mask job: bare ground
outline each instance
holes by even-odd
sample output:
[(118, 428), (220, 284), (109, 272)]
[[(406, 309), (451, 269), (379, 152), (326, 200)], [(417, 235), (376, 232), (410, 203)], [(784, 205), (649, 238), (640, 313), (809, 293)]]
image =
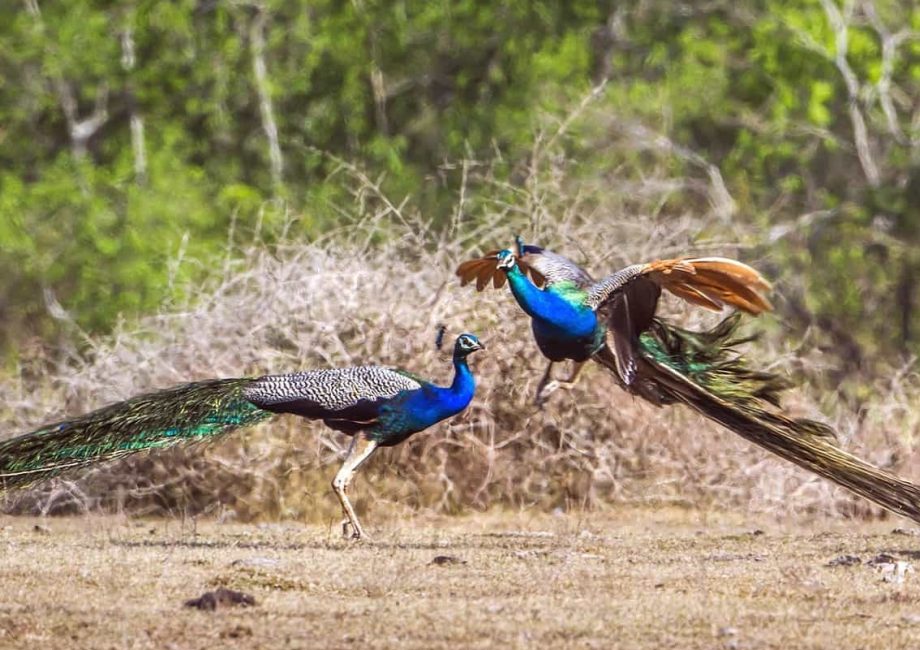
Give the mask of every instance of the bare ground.
[[(487, 647), (760, 648), (916, 648), (920, 637), (920, 576), (908, 570), (900, 582), (868, 562), (883, 552), (908, 563), (920, 558), (920, 538), (898, 521), (858, 523), (822, 519), (781, 526), (776, 520), (663, 509), (560, 516), (492, 513), (463, 517), (421, 516), (371, 525), (376, 539), (367, 543), (344, 543), (333, 526), (304, 526), (295, 523), (252, 525), (97, 517), (40, 519), (0, 517), (0, 648), (483, 648)], [(207, 612), (183, 607), (184, 601), (221, 586), (255, 596), (255, 607), (229, 607)], [(859, 564), (827, 566), (844, 554), (858, 557)]]

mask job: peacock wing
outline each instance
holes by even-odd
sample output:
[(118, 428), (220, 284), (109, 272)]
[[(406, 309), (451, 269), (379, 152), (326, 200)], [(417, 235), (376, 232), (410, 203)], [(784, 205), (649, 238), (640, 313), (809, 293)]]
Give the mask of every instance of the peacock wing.
[(536, 284), (549, 286), (561, 282), (570, 282), (581, 288), (586, 288), (594, 284), (594, 280), (584, 269), (568, 258), (562, 255), (534, 245), (518, 244), (518, 261), (522, 268), (528, 271)]
[(244, 397), (260, 408), (277, 413), (289, 413), (312, 419), (338, 420), (364, 424), (369, 427), (378, 416), (380, 406), (390, 399), (406, 391), (417, 390), (424, 384), (423, 380), (392, 368), (380, 366), (358, 366), (351, 367), (314, 370), (288, 374), (263, 376), (253, 381), (244, 391)]
[(606, 346), (598, 353), (607, 358), (607, 363), (601, 362), (615, 370), (622, 383), (627, 386), (631, 385), (636, 378), (639, 352), (638, 343), (640, 334), (652, 325), (661, 291), (660, 286), (649, 278), (640, 274), (636, 274), (626, 281), (603, 302), (597, 310), (599, 320), (606, 325)]
[(715, 311), (730, 306), (755, 315), (771, 310), (772, 306), (766, 296), (772, 287), (756, 270), (747, 265), (732, 259), (715, 257), (658, 260), (650, 263), (629, 266), (608, 276), (590, 287), (588, 291), (588, 305), (597, 310), (630, 283), (642, 278), (653, 282), (660, 287), (689, 302)]
[[(587, 288), (595, 282), (586, 271), (569, 259), (561, 255), (534, 245), (528, 245), (518, 242), (517, 249), (517, 261), (522, 271), (530, 276), (537, 286), (543, 287), (562, 282), (571, 282), (581, 288)], [(460, 279), (462, 286), (475, 281), (477, 290), (482, 292), (491, 282), (495, 288), (503, 287), (506, 275), (497, 268), (497, 260), (498, 250), (493, 250), (480, 257), (465, 261), (457, 267), (456, 274)]]
[(773, 307), (764, 295), (770, 288), (769, 283), (754, 269), (740, 262), (724, 258), (711, 257), (663, 260), (629, 266), (610, 275), (588, 289), (588, 303), (607, 325), (606, 348), (599, 353), (606, 358), (598, 360), (615, 369), (620, 379), (627, 386), (631, 385), (636, 376), (639, 352), (638, 347), (639, 335), (652, 325), (661, 290), (665, 289), (688, 302), (717, 311), (729, 305), (751, 314), (759, 314)]

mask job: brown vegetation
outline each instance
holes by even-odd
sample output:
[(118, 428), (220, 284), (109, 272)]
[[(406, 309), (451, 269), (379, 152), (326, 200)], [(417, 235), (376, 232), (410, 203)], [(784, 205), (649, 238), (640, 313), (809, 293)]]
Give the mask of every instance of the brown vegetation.
[[(598, 275), (635, 261), (702, 253), (738, 256), (777, 280), (777, 303), (797, 280), (782, 276), (757, 233), (737, 229), (727, 218), (717, 170), (695, 186), (712, 208), (698, 207), (701, 216), (661, 216), (656, 210), (676, 187), (686, 187), (689, 179), (649, 178), (639, 184), (617, 180), (615, 172), (574, 180), (564, 159), (541, 154), (552, 147), (535, 146), (532, 164), (516, 187), (493, 183), (487, 167), (471, 163), (450, 229), (432, 233), (423, 217), (407, 213), (355, 167), (340, 166), (356, 188), (354, 206), (343, 212), (343, 228), (316, 242), (257, 243), (226, 262), (209, 285), (188, 288), (189, 299), (108, 337), (87, 340), (87, 352), (58, 363), (51, 372), (41, 359), (1, 381), (5, 432), (10, 435), (141, 392), (198, 379), (365, 363), (393, 364), (445, 382), (450, 373), (448, 360), (433, 349), (436, 324), (476, 332), (489, 345), (489, 354), (473, 362), (481, 388), (467, 413), (375, 458), (356, 484), (358, 501), (393, 502), (410, 512), (423, 507), (447, 513), (498, 506), (515, 509), (600, 508), (609, 504), (681, 504), (784, 514), (804, 511), (836, 514), (873, 513), (873, 508), (825, 482), (777, 460), (682, 408), (656, 409), (623, 393), (600, 367), (584, 373), (576, 391), (557, 394), (542, 412), (531, 401), (543, 364), (524, 317), (506, 290), (479, 294), (460, 288), (451, 273), (457, 262), (482, 248), (509, 244), (514, 232), (568, 254)], [(11, 512), (119, 509), (140, 513), (206, 512), (243, 519), (323, 520), (338, 509), (327, 484), (345, 440), (319, 425), (284, 417), (206, 448), (186, 448), (137, 457), (6, 497)], [(849, 450), (907, 477), (920, 478), (917, 463), (910, 463), (918, 425), (916, 378), (906, 370), (853, 392), (861, 399), (838, 399), (835, 386), (821, 385), (825, 368), (820, 332), (802, 342), (784, 341), (782, 322), (767, 316), (750, 325), (768, 334), (746, 350), (759, 366), (787, 371), (804, 385), (787, 400), (796, 413), (830, 420)], [(692, 326), (714, 316), (665, 300), (672, 317)]]

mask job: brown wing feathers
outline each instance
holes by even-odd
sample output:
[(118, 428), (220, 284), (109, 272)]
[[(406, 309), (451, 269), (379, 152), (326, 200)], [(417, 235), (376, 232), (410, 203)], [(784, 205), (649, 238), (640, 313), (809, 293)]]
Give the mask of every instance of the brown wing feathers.
[(694, 304), (717, 311), (727, 304), (748, 313), (756, 315), (772, 309), (772, 305), (763, 294), (772, 287), (755, 269), (736, 261), (724, 258), (712, 257), (708, 258), (661, 260), (650, 263), (646, 275), (675, 295)]
[[(495, 289), (502, 288), (506, 280), (505, 273), (497, 269), (497, 251), (490, 251), (482, 257), (465, 261), (458, 266), (455, 273), (460, 279), (462, 287), (476, 280), (476, 291), (483, 291), (491, 281)], [(545, 277), (530, 265), (522, 258), (518, 258), (517, 262), (523, 272), (530, 275), (536, 285), (542, 287), (545, 283)]]
[[(659, 260), (649, 263), (642, 274), (680, 298), (710, 310), (720, 311), (726, 304), (755, 315), (772, 310), (772, 305), (764, 294), (771, 289), (770, 284), (754, 269), (738, 261), (716, 257)], [(501, 288), (505, 282), (505, 274), (496, 267), (498, 250), (488, 252), (484, 256), (461, 263), (455, 271), (463, 286), (475, 281), (477, 290), (482, 291), (491, 283), (496, 288)], [(538, 286), (542, 286), (546, 279), (531, 265), (527, 263), (527, 254), (517, 260), (524, 272), (530, 275)]]
[(504, 285), (505, 278), (503, 273), (498, 272), (497, 265), (497, 255), (498, 251), (490, 251), (480, 258), (468, 260), (460, 264), (456, 271), (456, 275), (461, 279), (461, 287), (475, 280), (477, 291), (482, 291), (491, 280), (495, 288), (499, 288)]

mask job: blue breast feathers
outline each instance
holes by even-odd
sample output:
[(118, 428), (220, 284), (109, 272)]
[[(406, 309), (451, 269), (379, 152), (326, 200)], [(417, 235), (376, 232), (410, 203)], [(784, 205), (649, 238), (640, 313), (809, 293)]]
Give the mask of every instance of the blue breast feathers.
[(578, 339), (593, 338), (598, 327), (597, 314), (583, 302), (586, 294), (572, 283), (556, 283), (545, 290), (538, 289), (516, 266), (508, 274), (509, 283), (514, 297), (525, 312), (539, 323), (539, 329), (557, 338), (568, 339)]
[(400, 443), (411, 435), (463, 411), (472, 400), (475, 390), (475, 381), (465, 359), (454, 361), (456, 372), (453, 383), (448, 388), (425, 383), (418, 389), (406, 391), (381, 407), (379, 424), (369, 431), (369, 436), (377, 440), (383, 446), (390, 446)]

